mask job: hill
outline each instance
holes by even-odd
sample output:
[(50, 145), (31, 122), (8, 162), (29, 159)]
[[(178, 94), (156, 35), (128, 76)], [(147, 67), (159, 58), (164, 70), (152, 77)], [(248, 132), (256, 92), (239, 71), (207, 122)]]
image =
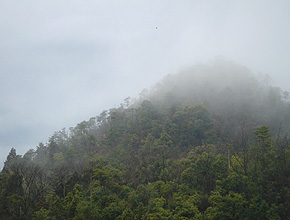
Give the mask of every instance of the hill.
[(99, 115), (81, 123), (70, 129), (56, 132), (50, 137), (47, 144), (40, 143), (36, 150), (32, 149), (22, 156), (18, 155), (15, 149), (11, 149), (0, 176), (1, 191), (0, 196), (0, 217), (4, 219), (287, 219), (290, 214), (290, 175), (290, 155), (288, 139), (290, 115), (289, 93), (271, 85), (264, 77), (254, 75), (246, 67), (227, 61), (216, 61), (211, 63), (195, 65), (177, 74), (167, 76), (149, 90), (143, 90), (137, 100), (127, 98), (119, 107), (104, 111)]

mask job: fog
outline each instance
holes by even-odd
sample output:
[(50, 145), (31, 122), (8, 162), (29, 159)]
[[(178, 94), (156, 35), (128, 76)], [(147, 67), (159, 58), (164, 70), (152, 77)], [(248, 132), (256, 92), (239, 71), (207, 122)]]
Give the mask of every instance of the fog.
[(143, 88), (149, 88), (168, 74), (173, 74), (187, 68), (193, 64), (201, 62), (206, 63), (218, 56), (237, 62), (245, 66), (255, 74), (268, 74), (275, 84), (286, 90), (290, 90), (289, 60), (290, 56), (290, 1), (284, 1), (209, 1), (99, 1), (57, 0), (43, 1), (29, 0), (22, 2), (13, 0), (9, 1), (0, 1), (0, 135), (0, 161), (4, 161), (11, 147), (16, 148), (18, 154), (22, 154), (40, 142), (45, 142), (52, 133), (66, 127), (74, 126), (79, 122), (99, 114), (102, 110), (117, 106), (127, 97), (138, 97)]
[(210, 110), (212, 114), (234, 124), (231, 128), (236, 128), (250, 122), (259, 125), (267, 124), (274, 134), (281, 133), (289, 134), (290, 128), (288, 121), (290, 120), (290, 99), (289, 92), (283, 90), (279, 87), (273, 85), (268, 75), (255, 74), (246, 67), (237, 63), (219, 58), (207, 63), (202, 63), (194, 65), (175, 74), (169, 75), (159, 82), (149, 90), (143, 90), (139, 104), (146, 100), (150, 100), (153, 105), (160, 110), (175, 108), (179, 109), (191, 105), (202, 103)]

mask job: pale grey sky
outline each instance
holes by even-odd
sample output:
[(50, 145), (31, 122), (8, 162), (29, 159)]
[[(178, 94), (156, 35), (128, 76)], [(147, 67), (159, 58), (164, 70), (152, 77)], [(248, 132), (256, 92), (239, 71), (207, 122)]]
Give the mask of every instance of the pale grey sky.
[(22, 154), (42, 141), (46, 142), (49, 136), (55, 131), (73, 126), (82, 121), (98, 115), (101, 111), (119, 105), (127, 96), (136, 97), (143, 88), (148, 88), (169, 73), (175, 73), (183, 68), (198, 62), (205, 62), (220, 55), (246, 66), (255, 73), (259, 72), (270, 75), (276, 84), (286, 90), (290, 90), (290, 1), (286, 0), (227, 0), (182, 0), (178, 1), (166, 0), (154, 1), (146, 0), (132, 1), (94, 0), (28, 0), (24, 1), (10, 0), (0, 0), (0, 162), (5, 159), (11, 147), (15, 147), (18, 153)]

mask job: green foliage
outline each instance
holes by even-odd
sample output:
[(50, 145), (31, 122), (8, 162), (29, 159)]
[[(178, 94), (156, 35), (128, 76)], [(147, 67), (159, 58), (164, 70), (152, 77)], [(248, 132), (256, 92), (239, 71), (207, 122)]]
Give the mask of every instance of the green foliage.
[(247, 206), (247, 202), (243, 195), (244, 194), (233, 193), (235, 192), (231, 192), (223, 197), (219, 192), (215, 192), (209, 197), (209, 201), (210, 207), (206, 210), (205, 215), (207, 219), (219, 219), (223, 220), (230, 219), (236, 219), (236, 220), (240, 219), (244, 219), (246, 216), (246, 211), (245, 207)]
[(41, 208), (41, 209), (35, 212), (33, 216), (33, 220), (50, 220), (52, 219), (50, 215), (50, 211), (44, 208)]
[[(98, 116), (79, 123), (76, 127), (54, 133), (49, 139), (47, 144), (40, 143), (36, 150), (30, 149), (22, 158), (12, 147), (0, 176), (0, 219), (50, 219), (55, 220), (126, 219), (130, 220), (149, 219), (211, 219), (290, 219), (290, 155), (289, 140), (287, 136), (283, 136), (282, 131), (290, 128), (280, 123), (277, 130), (277, 123), (290, 118), (287, 94), (276, 88), (271, 87), (263, 88), (243, 67), (227, 64), (225, 68), (214, 64), (220, 71), (214, 72), (210, 67), (204, 67), (220, 85), (210, 80), (195, 81), (193, 76), (183, 72), (183, 78), (167, 77), (154, 91), (161, 96), (154, 96), (154, 92), (143, 94), (141, 99), (132, 104), (128, 99), (119, 107), (104, 111)], [(243, 71), (244, 75), (231, 75), (237, 71)], [(269, 124), (269, 126), (259, 126), (257, 124)], [(250, 87), (242, 83), (249, 82)], [(272, 109), (280, 115), (273, 114)], [(175, 80), (181, 84), (176, 85)]]
[(264, 149), (266, 147), (270, 147), (271, 143), (271, 137), (269, 131), (269, 127), (268, 127), (264, 125), (265, 126), (263, 126), (259, 128), (254, 132), (257, 138), (258, 143), (262, 145), (263, 145)]
[(197, 190), (201, 190), (206, 193), (210, 193), (215, 187), (216, 180), (221, 179), (226, 175), (227, 169), (227, 164), (223, 156), (219, 155), (214, 155), (213, 153), (209, 153), (203, 152), (196, 160), (192, 165), (192, 166), (188, 168), (183, 172), (181, 178), (182, 176), (183, 183)]
[(201, 213), (198, 208), (200, 204), (200, 196), (197, 194), (189, 196), (180, 194), (181, 193), (176, 193), (174, 197), (174, 200), (172, 204), (173, 214), (174, 212), (173, 217), (175, 219), (201, 219), (202, 214)]
[(177, 111), (172, 117), (172, 123), (174, 123), (173, 127), (176, 129), (171, 130), (173, 136), (179, 143), (183, 147), (185, 147), (201, 145), (204, 141), (206, 137), (206, 132), (210, 129), (212, 124), (212, 120), (209, 112), (207, 108), (202, 104), (198, 104), (194, 106), (188, 106), (183, 110)]

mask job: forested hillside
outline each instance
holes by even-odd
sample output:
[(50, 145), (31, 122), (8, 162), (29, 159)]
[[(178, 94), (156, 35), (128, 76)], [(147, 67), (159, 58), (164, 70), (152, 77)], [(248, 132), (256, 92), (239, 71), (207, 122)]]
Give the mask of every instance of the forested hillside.
[(23, 156), (17, 154), (15, 148), (11, 149), (0, 176), (0, 219), (55, 219), (59, 220), (64, 219), (180, 219), (290, 219), (290, 152), (288, 135), (290, 131), (290, 110), (289, 93), (273, 86), (267, 78), (255, 75), (244, 66), (225, 61), (216, 61), (211, 63), (196, 65), (174, 75), (169, 75), (149, 90), (143, 90), (138, 99), (126, 98), (120, 107), (104, 111), (99, 115), (81, 123), (72, 128), (56, 132), (49, 138), (48, 143), (40, 143), (36, 149), (31, 149)]

